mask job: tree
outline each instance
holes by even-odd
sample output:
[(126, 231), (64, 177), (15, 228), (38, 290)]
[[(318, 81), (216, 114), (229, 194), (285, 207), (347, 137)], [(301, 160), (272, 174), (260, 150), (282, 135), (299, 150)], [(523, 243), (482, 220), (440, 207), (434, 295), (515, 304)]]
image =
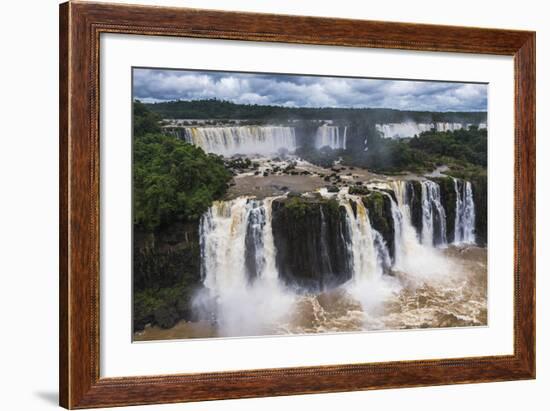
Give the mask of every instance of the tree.
[(225, 192), (228, 182), (231, 177), (220, 157), (206, 154), (203, 150), (174, 137), (160, 134), (148, 134), (134, 138), (134, 223), (147, 230), (154, 230), (160, 226), (175, 221), (185, 221), (198, 220), (216, 198), (220, 198)]
[(146, 105), (139, 101), (140, 100), (135, 100), (133, 104), (133, 130), (134, 136), (140, 136), (144, 135), (148, 133), (160, 133), (161, 129), (159, 123), (162, 120), (160, 115), (149, 110)]
[(143, 229), (150, 231), (175, 221), (185, 221), (198, 220), (214, 200), (223, 196), (227, 187), (227, 183), (231, 177), (220, 157), (206, 153), (200, 148), (187, 143), (175, 137), (161, 134), (158, 115), (149, 111), (146, 106), (138, 101), (134, 102), (133, 188), (134, 224)]

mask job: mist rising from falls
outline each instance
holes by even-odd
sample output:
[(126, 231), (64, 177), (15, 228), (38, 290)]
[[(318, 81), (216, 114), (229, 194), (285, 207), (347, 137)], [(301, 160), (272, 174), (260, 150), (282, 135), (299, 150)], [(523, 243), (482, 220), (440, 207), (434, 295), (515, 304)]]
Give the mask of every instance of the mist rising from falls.
[[(315, 147), (318, 149), (322, 147), (327, 146), (333, 149), (346, 149), (347, 141), (347, 126), (342, 127), (334, 126), (323, 125), (318, 128), (315, 138)], [(342, 133), (340, 132), (342, 129)]]
[(456, 197), (456, 213), (455, 220), (454, 243), (459, 244), (475, 244), (475, 207), (471, 183), (467, 181), (458, 180), (453, 178)]
[[(381, 133), (383, 138), (401, 138), (412, 137), (421, 133), (433, 130), (440, 132), (450, 131), (454, 131), (470, 127), (472, 124), (441, 122), (426, 123), (406, 122), (396, 123), (376, 124), (376, 129)], [(477, 125), (480, 129), (487, 128), (486, 123), (480, 123)]]
[(297, 145), (294, 127), (270, 126), (239, 126), (237, 127), (187, 127), (183, 128), (183, 136), (187, 142), (200, 147), (206, 152), (227, 156), (231, 156), (235, 154), (246, 154), (251, 155), (255, 154), (264, 155), (276, 154), (281, 149), (285, 149), (291, 152), (295, 151)]

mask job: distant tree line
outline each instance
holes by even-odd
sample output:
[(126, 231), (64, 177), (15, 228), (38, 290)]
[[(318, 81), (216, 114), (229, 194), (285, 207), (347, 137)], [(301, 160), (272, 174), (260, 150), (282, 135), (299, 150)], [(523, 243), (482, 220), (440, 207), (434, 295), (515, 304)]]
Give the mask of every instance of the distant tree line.
[(487, 120), (487, 112), (441, 112), (419, 111), (405, 111), (383, 108), (345, 108), (323, 107), (318, 108), (298, 107), (289, 107), (270, 105), (253, 105), (237, 104), (227, 101), (215, 99), (207, 100), (181, 100), (148, 104), (146, 106), (151, 112), (156, 113), (162, 118), (171, 119), (177, 118), (182, 119), (244, 119), (264, 121), (310, 120), (314, 119), (323, 120), (339, 120), (350, 121), (359, 117), (368, 116), (374, 123), (411, 122), (464, 122), (478, 124)]

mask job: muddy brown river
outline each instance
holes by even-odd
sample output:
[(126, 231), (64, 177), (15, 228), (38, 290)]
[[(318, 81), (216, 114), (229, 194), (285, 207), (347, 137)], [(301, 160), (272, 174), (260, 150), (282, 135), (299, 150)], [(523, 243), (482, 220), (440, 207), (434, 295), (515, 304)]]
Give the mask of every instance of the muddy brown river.
[[(318, 294), (295, 295), (287, 314), (275, 324), (266, 324), (260, 334), (267, 335), (349, 332), (430, 328), (480, 326), (487, 326), (487, 249), (476, 247), (451, 247), (440, 251), (450, 262), (454, 270), (439, 277), (422, 279), (410, 278), (407, 273), (397, 272), (383, 280), (382, 284), (373, 284), (373, 303), (363, 301), (364, 297), (358, 298), (357, 294), (365, 295), (364, 291), (357, 293), (351, 282), (329, 292)], [(134, 340), (139, 341), (219, 337), (225, 336), (217, 330), (216, 325), (207, 321), (193, 322), (182, 321), (170, 329), (148, 326), (144, 331), (135, 333)], [(383, 295), (382, 302), (379, 295)]]

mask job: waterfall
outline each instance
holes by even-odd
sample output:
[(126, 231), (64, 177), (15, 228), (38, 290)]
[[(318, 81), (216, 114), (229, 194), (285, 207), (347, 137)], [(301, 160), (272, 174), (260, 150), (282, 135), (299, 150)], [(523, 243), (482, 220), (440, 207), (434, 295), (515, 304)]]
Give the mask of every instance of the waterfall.
[(264, 257), (264, 261), (263, 268), (260, 274), (260, 278), (265, 282), (270, 284), (277, 283), (279, 279), (278, 273), (276, 267), (276, 261), (275, 256), (276, 252), (274, 242), (272, 227), (272, 202), (277, 197), (271, 197), (263, 200), (263, 207), (265, 211), (265, 223), (263, 231)]
[[(439, 122), (426, 123), (406, 122), (396, 123), (376, 124), (375, 127), (381, 133), (383, 138), (403, 138), (412, 137), (419, 134), (433, 129), (439, 132), (454, 131), (469, 127), (472, 123), (465, 124), (461, 123)], [(479, 129), (486, 128), (486, 123), (479, 123), (478, 125)]]
[(201, 220), (200, 229), (201, 267), (203, 282), (206, 288), (211, 291), (214, 296), (221, 296), (225, 290), (243, 287), (247, 284), (245, 265), (245, 245), (247, 206), (247, 198), (241, 198), (228, 202), (220, 201), (214, 203)]
[(287, 292), (280, 281), (276, 267), (274, 242), (271, 223), (272, 202), (274, 198), (258, 200), (242, 197), (229, 201), (216, 201), (202, 217), (200, 227), (201, 271), (205, 290), (196, 295), (193, 304), (199, 315), (208, 316), (217, 324), (217, 329), (220, 336), (257, 335), (268, 330), (272, 331), (285, 322), (284, 318), (291, 310), (295, 296)]
[(265, 259), (264, 255), (265, 251), (264, 242), (264, 231), (266, 223), (266, 209), (261, 202), (254, 200), (249, 200), (250, 207), (246, 224), (245, 247), (245, 258), (246, 272), (249, 279), (254, 279), (258, 277), (263, 270), (265, 265)]
[(421, 182), (422, 192), (422, 230), (421, 241), (425, 244), (432, 244), (435, 246), (441, 245), (443, 246), (447, 244), (446, 233), (446, 217), (444, 208), (441, 203), (440, 188), (438, 184), (430, 180), (426, 180)]
[(456, 211), (455, 220), (454, 243), (459, 244), (475, 244), (475, 207), (472, 190), (471, 183), (467, 181), (463, 181), (453, 178), (456, 197)]
[(275, 154), (281, 149), (285, 149), (291, 152), (295, 151), (297, 145), (296, 141), (295, 130), (293, 127), (270, 126), (240, 126), (236, 127), (183, 127), (183, 137), (187, 142), (200, 147), (206, 152), (227, 156), (238, 154), (251, 154), (268, 155)]
[(231, 201), (216, 201), (202, 218), (200, 227), (201, 265), (204, 286), (216, 297), (223, 297), (224, 293), (236, 289), (244, 289), (252, 280), (261, 279), (272, 282), (278, 279), (275, 262), (275, 254), (271, 224), (271, 204), (274, 198), (268, 198), (264, 200), (255, 200), (242, 197)]
[(340, 127), (334, 126), (323, 125), (323, 126), (318, 127), (315, 139), (315, 147), (318, 149), (325, 146), (328, 146), (332, 149), (346, 149), (347, 137), (347, 126), (344, 126), (342, 135), (340, 135)]
[(414, 257), (420, 246), (416, 231), (412, 224), (411, 209), (411, 200), (408, 187), (410, 183), (406, 181), (400, 180), (391, 182), (391, 187), (396, 195), (397, 204), (390, 195), (392, 209), (392, 217), (394, 221), (395, 251), (395, 267), (401, 270), (404, 270), (409, 259)]
[[(324, 206), (319, 205), (317, 231), (311, 233), (313, 240), (317, 235), (317, 257), (312, 262), (318, 265), (320, 275), (338, 276), (347, 271), (355, 281), (371, 280), (380, 277), (391, 269), (411, 273), (425, 273), (438, 264), (426, 265), (426, 261), (439, 261), (435, 247), (447, 245), (445, 211), (443, 207), (439, 185), (431, 180), (420, 181), (421, 201), (416, 207), (422, 210), (422, 226), (419, 234), (412, 223), (413, 182), (398, 180), (387, 183), (379, 183), (368, 186), (389, 199), (391, 206), (391, 217), (393, 221), (394, 251), (393, 262), (384, 238), (371, 224), (368, 211), (360, 196), (350, 195), (346, 188), (336, 194), (321, 192), (323, 197), (337, 199), (340, 206), (339, 217), (331, 214), (330, 227)], [(242, 197), (233, 200), (215, 202), (202, 217), (200, 227), (201, 267), (203, 283), (213, 297), (222, 300), (235, 294), (235, 290), (245, 291), (259, 282), (272, 291), (282, 288), (283, 280), (281, 276), (272, 224), (273, 202), (275, 198), (258, 199)], [(455, 189), (457, 193), (455, 231), (455, 243), (474, 243), (474, 206), (471, 183), (464, 181), (455, 180)], [(285, 275), (301, 275), (285, 269)], [(335, 231), (336, 224), (342, 224), (343, 230)], [(337, 247), (345, 251), (335, 254)], [(341, 260), (336, 260), (336, 255), (341, 256)]]
[(377, 130), (381, 133), (384, 138), (398, 138), (411, 137), (419, 134), (426, 131), (430, 131), (433, 127), (433, 124), (425, 123), (403, 122), (405, 123), (399, 123), (377, 124), (375, 126)]
[[(376, 230), (372, 229), (367, 211), (362, 201), (359, 197), (349, 196), (349, 199), (344, 198), (341, 202), (345, 209), (346, 213), (346, 221), (350, 234), (350, 240), (348, 246), (352, 260), (353, 274), (352, 278), (357, 281), (366, 280), (380, 277), (383, 273), (383, 265), (379, 263), (389, 258), (389, 253), (381, 236)], [(353, 201), (355, 206), (355, 213), (351, 205), (349, 201)]]
[(463, 124), (459, 123), (445, 123), (437, 122), (439, 123), (435, 123), (435, 127), (438, 132), (442, 132), (459, 130), (463, 128)]
[(377, 262), (383, 273), (385, 272), (389, 272), (392, 267), (392, 260), (386, 243), (382, 235), (376, 230), (372, 229), (374, 237), (374, 246), (377, 253)]
[[(421, 242), (416, 230), (412, 223), (412, 213), (411, 206), (413, 202), (413, 196), (412, 182), (401, 180), (390, 182), (389, 187), (394, 191), (397, 202), (392, 199), (392, 217), (394, 221), (395, 249), (395, 261), (393, 266), (394, 270), (405, 272), (412, 278), (425, 279), (440, 276), (444, 273), (449, 272), (449, 268), (450, 262), (435, 247), (433, 241)], [(424, 190), (431, 191), (433, 196), (435, 190), (430, 183), (437, 184), (430, 181)], [(437, 207), (435, 213), (440, 213)]]

